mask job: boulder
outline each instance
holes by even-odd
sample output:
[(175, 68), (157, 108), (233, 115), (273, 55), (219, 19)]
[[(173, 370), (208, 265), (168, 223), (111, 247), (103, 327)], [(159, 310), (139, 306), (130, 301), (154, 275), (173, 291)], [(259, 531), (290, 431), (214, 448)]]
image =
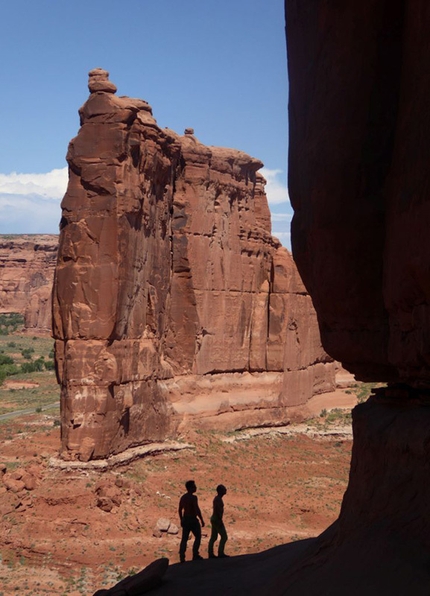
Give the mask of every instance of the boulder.
[(97, 500), (97, 507), (98, 507), (103, 511), (108, 512), (112, 511), (114, 505), (112, 499), (106, 496), (99, 496)]
[(23, 474), (21, 479), (24, 484), (25, 489), (30, 491), (35, 489), (37, 485), (37, 478), (32, 474), (27, 471), (26, 470)]
[(176, 535), (179, 533), (179, 529), (177, 525), (172, 523), (171, 522), (167, 530), (167, 534), (172, 535)]
[(156, 529), (162, 532), (168, 532), (169, 529), (171, 524), (170, 520), (166, 518), (159, 518), (156, 523)]
[(7, 490), (16, 493), (18, 493), (25, 489), (25, 483), (20, 479), (18, 479), (14, 478), (12, 474), (8, 474), (3, 475), (3, 483)]

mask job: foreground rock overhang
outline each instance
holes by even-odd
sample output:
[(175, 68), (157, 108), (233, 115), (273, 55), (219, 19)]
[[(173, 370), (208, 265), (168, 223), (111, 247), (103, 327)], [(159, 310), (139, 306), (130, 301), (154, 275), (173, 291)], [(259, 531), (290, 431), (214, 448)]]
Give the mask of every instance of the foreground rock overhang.
[[(290, 420), (289, 408), (302, 405), (315, 393), (334, 388), (334, 364), (322, 349), (314, 310), (287, 250), (270, 233), (270, 214), (264, 190), (265, 180), (258, 172), (263, 163), (240, 151), (204, 146), (188, 128), (183, 136), (158, 126), (146, 101), (115, 96), (116, 88), (104, 70), (95, 69), (89, 74), (90, 97), (80, 111), (81, 129), (68, 148), (69, 184), (63, 201), (59, 250), (53, 293), (53, 320), (58, 376), (62, 387), (62, 456), (81, 459), (101, 458), (139, 444), (173, 437), (183, 422), (212, 413), (210, 425), (221, 419), (230, 429), (248, 425), (278, 424)], [(249, 394), (253, 384), (259, 394)]]
[(353, 412), (354, 444), (350, 479), (339, 521), (321, 537), (308, 556), (282, 575), (268, 594), (427, 594), (429, 582), (428, 562), (430, 554), (428, 501), (430, 373), (430, 246), (427, 240), (430, 218), (429, 170), (430, 146), (428, 98), (430, 85), (428, 76), (430, 13), (428, 2), (365, 0), (361, 2), (312, 2), (312, 11), (304, 2), (285, 0), (290, 85), (290, 126), (289, 191), (295, 213), (292, 225), (293, 254), (305, 284), (315, 302), (324, 348), (360, 379), (389, 383)]

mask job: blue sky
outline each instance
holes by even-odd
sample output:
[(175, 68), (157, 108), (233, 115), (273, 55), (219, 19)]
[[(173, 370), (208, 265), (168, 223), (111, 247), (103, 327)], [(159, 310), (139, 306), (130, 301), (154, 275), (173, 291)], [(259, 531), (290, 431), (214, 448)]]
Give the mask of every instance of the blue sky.
[(88, 71), (99, 65), (110, 72), (110, 79), (118, 86), (118, 94), (145, 99), (150, 103), (159, 126), (167, 126), (181, 134), (186, 127), (194, 127), (197, 138), (205, 144), (232, 147), (242, 150), (264, 161), (268, 196), (272, 214), (273, 233), (288, 247), (291, 212), (286, 188), (287, 146), (287, 80), (283, 0), (73, 0), (4, 0), (0, 9), (2, 24), (0, 78), (2, 85), (0, 100), (0, 233), (57, 233), (60, 216), (60, 202), (67, 180), (65, 156), (69, 141), (79, 129), (78, 109), (88, 98), (87, 80)]

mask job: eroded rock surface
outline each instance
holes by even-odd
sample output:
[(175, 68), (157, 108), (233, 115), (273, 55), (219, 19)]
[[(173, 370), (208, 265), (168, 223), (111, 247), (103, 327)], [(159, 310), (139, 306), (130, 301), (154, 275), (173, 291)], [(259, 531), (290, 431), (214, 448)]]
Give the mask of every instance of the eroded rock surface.
[(8, 236), (0, 236), (0, 312), (17, 312), (24, 315), (25, 327), (34, 331), (51, 332), (51, 294), (58, 247), (58, 235), (10, 235)]
[(172, 136), (158, 128), (148, 104), (144, 101), (117, 97), (108, 82), (107, 73), (98, 69), (90, 73), (90, 90), (96, 88), (80, 111), (81, 128), (77, 137), (71, 141), (67, 157), (69, 164), (69, 186), (63, 201), (58, 265), (54, 286), (53, 326), (59, 377), (62, 388), (63, 451), (80, 454), (81, 459), (102, 457), (143, 441), (156, 441), (171, 435), (171, 407), (159, 396), (157, 380), (171, 375), (170, 366), (162, 359), (162, 342), (167, 329), (171, 254), (170, 221), (173, 198), (173, 186), (180, 148)]
[[(244, 415), (234, 415), (247, 408), (240, 382), (231, 381), (231, 375), (254, 375), (255, 383), (272, 384), (271, 391), (251, 399), (249, 423), (260, 425), (286, 422), (290, 406), (303, 406), (314, 393), (334, 389), (334, 364), (321, 348), (313, 305), (297, 274), (291, 256), (270, 233), (270, 216), (262, 177), (258, 172), (263, 163), (237, 150), (203, 146), (189, 128), (183, 136), (158, 126), (146, 101), (117, 96), (105, 70), (90, 71), (90, 97), (80, 110), (81, 128), (77, 137), (71, 141), (67, 157), (70, 171), (69, 187), (63, 201), (59, 255), (54, 288), (54, 331), (59, 379), (62, 387), (63, 455), (83, 460), (104, 457), (140, 443), (158, 441), (174, 435), (180, 423), (209, 416), (225, 419), (227, 427), (245, 426)], [(212, 378), (212, 387), (202, 395), (195, 390), (203, 378)], [(211, 389), (225, 395), (221, 401)]]

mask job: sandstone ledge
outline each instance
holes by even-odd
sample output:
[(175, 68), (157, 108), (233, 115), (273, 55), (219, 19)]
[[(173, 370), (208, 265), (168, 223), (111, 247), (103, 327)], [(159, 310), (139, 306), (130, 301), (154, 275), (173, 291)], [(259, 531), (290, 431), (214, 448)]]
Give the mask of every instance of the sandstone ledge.
[(50, 458), (48, 464), (50, 468), (65, 470), (81, 470), (89, 469), (102, 471), (128, 464), (133, 461), (140, 458), (174, 451), (179, 451), (187, 449), (193, 449), (193, 446), (189, 444), (170, 441), (137, 446), (128, 449), (119, 454), (112, 455), (104, 460), (93, 460), (85, 462), (79, 461), (67, 461), (58, 457)]

